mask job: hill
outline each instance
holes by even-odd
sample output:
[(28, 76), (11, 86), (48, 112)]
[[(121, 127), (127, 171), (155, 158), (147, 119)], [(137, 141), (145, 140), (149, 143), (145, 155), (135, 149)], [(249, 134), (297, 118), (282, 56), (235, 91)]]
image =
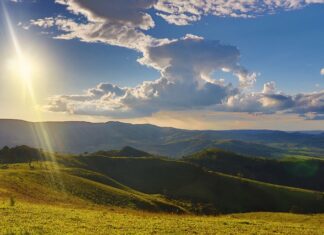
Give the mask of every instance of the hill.
[[(26, 145), (47, 150), (53, 150), (59, 152), (71, 153), (94, 152), (102, 150), (120, 149), (125, 146), (132, 146), (147, 152), (163, 156), (169, 156), (177, 158), (197, 152), (207, 148), (217, 147), (249, 156), (278, 157), (290, 155), (296, 156), (298, 155), (319, 157), (324, 156), (324, 133), (318, 132), (291, 132), (260, 130), (214, 131), (193, 131), (170, 128), (164, 128), (146, 124), (138, 125), (117, 122), (99, 123), (75, 122), (56, 122), (34, 123), (16, 120), (0, 120), (0, 147), (7, 145), (11, 147), (19, 145)], [(51, 149), (46, 149), (42, 144), (43, 132), (47, 133)]]
[(62, 169), (58, 170), (52, 163), (47, 162), (43, 162), (38, 164), (34, 163), (32, 168), (25, 164), (18, 164), (2, 166), (0, 173), (1, 180), (0, 185), (0, 198), (12, 198), (19, 202), (31, 202), (41, 204), (48, 204), (61, 205), (68, 204), (82, 207), (91, 204), (95, 204), (109, 206), (115, 206), (124, 208), (135, 209), (135, 208), (148, 211), (180, 212), (185, 210), (180, 207), (168, 201), (161, 196), (155, 195), (150, 195), (139, 192), (117, 182), (109, 177), (93, 172), (88, 171), (81, 169)]
[(219, 149), (208, 149), (183, 158), (186, 161), (200, 166), (206, 169), (214, 171), (256, 180), (275, 184), (308, 189), (322, 191), (324, 191), (324, 161), (319, 159), (303, 158), (270, 159), (246, 157), (233, 153), (224, 151)]
[(261, 156), (269, 158), (276, 158), (281, 155), (285, 154), (285, 151), (281, 149), (276, 147), (272, 147), (264, 144), (245, 142), (237, 140), (222, 140), (216, 142), (211, 146), (214, 148), (218, 148), (227, 151), (235, 151), (235, 153), (240, 154), (247, 156), (254, 156), (259, 157)]
[[(57, 154), (48, 159), (32, 162), (26, 157), (26, 163), (6, 164), (0, 164), (0, 196), (17, 198), (18, 200), (48, 203), (67, 203), (79, 205), (92, 204), (115, 206), (127, 208), (137, 208), (142, 210), (159, 211), (187, 212), (209, 214), (262, 211), (315, 213), (324, 212), (324, 197), (322, 193), (293, 188), (284, 187), (260, 182), (214, 172), (208, 172), (193, 164), (185, 162), (152, 157), (114, 157), (87, 155), (82, 156), (62, 155)], [(15, 148), (8, 151), (14, 152)]]
[(88, 170), (98, 172), (114, 179), (122, 184), (141, 192), (149, 194), (161, 194), (172, 200), (183, 202), (190, 202), (189, 210), (193, 210), (200, 213), (225, 213), (255, 211), (283, 211), (318, 212), (324, 209), (324, 201), (323, 194), (314, 192), (296, 189), (277, 186), (217, 173), (207, 172), (198, 167), (184, 162), (154, 158), (136, 158), (92, 156), (86, 156), (82, 157), (76, 157), (77, 161), (87, 168)]
[(124, 147), (120, 150), (101, 151), (98, 151), (94, 153), (92, 153), (90, 154), (94, 156), (98, 156), (117, 157), (153, 157), (154, 155), (131, 147), (129, 146), (125, 146), (127, 147)]

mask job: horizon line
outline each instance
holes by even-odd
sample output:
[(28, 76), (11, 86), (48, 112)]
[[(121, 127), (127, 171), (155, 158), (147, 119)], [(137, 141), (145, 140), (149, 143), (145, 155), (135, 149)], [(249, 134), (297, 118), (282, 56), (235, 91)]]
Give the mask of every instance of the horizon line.
[(170, 128), (179, 130), (190, 131), (216, 131), (214, 132), (220, 131), (218, 132), (225, 131), (269, 131), (292, 132), (324, 132), (324, 129), (304, 129), (294, 130), (274, 129), (216, 129), (188, 129), (180, 128), (169, 126), (162, 126), (154, 124), (148, 123), (136, 123), (126, 122), (115, 120), (114, 120), (103, 122), (79, 121), (30, 121), (22, 119), (8, 118), (0, 118), (0, 122), (3, 121), (16, 121), (30, 123), (36, 124), (39, 123), (79, 123), (96, 124), (100, 124), (119, 123), (129, 125), (133, 125), (137, 126), (144, 125), (148, 125), (160, 128)]

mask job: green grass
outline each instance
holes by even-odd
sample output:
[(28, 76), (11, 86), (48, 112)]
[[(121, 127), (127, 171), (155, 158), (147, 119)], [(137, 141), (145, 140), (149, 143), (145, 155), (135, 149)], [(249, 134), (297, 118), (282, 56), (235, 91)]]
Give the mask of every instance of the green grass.
[(246, 157), (229, 152), (217, 149), (208, 149), (194, 154), (190, 156), (184, 157), (185, 161), (193, 163), (206, 169), (232, 175), (238, 175), (242, 177), (275, 184), (284, 185), (292, 187), (302, 188), (319, 191), (324, 191), (324, 160), (307, 157), (302, 158), (298, 157), (289, 157), (281, 159), (271, 159)]
[(208, 172), (192, 164), (180, 161), (152, 158), (114, 158), (98, 156), (87, 156), (75, 158), (90, 170), (106, 175), (135, 190), (149, 194), (163, 194), (171, 199), (179, 201), (190, 201), (193, 205), (192, 209), (200, 213), (224, 213), (262, 211), (285, 212), (293, 211), (304, 212), (324, 212), (324, 196), (322, 193), (299, 189), (279, 186), (213, 172)]
[(59, 162), (58, 171), (52, 162), (40, 162), (0, 165), (0, 178), (0, 195), (8, 197), (12, 196), (29, 201), (79, 204), (88, 203), (151, 211), (174, 212), (184, 213), (188, 212), (204, 214), (213, 214), (266, 211), (277, 212), (324, 213), (324, 193), (269, 184), (214, 172), (208, 172), (192, 164), (180, 161), (146, 157), (129, 158), (124, 157), (84, 156), (56, 156)]
[(105, 207), (89, 206), (85, 207), (59, 206), (52, 206), (45, 204), (36, 204), (17, 202), (15, 206), (9, 206), (7, 200), (0, 199), (0, 234), (234, 234), (260, 234), (319, 235), (324, 233), (324, 215), (301, 215), (277, 213), (259, 213), (237, 214), (216, 217), (208, 216), (180, 215), (147, 213), (130, 210), (126, 210), (110, 207)]
[(61, 167), (59, 171), (45, 170), (42, 165), (47, 164), (49, 167), (52, 163), (46, 162), (41, 165), (34, 164), (33, 170), (28, 169), (27, 164), (19, 164), (9, 165), (8, 169), (4, 169), (0, 170), (0, 197), (14, 197), (19, 200), (23, 200), (40, 203), (71, 204), (83, 205), (88, 204), (112, 205), (127, 208), (136, 208), (151, 211), (162, 211), (179, 212), (184, 211), (184, 209), (168, 201), (160, 195), (150, 195), (136, 191), (113, 180), (106, 176), (93, 172), (88, 171), (81, 169), (67, 168)]
[[(283, 187), (219, 173), (206, 171), (190, 163), (149, 157), (137, 158), (93, 156), (69, 156), (57, 156), (58, 164), (49, 161), (11, 164), (0, 164), (0, 234), (235, 234), (324, 234), (324, 214), (303, 215), (276, 213), (262, 213), (228, 214), (235, 212), (264, 211), (324, 212), (324, 201), (322, 193), (294, 188)], [(199, 216), (194, 214), (213, 214), (228, 213), (222, 216)]]

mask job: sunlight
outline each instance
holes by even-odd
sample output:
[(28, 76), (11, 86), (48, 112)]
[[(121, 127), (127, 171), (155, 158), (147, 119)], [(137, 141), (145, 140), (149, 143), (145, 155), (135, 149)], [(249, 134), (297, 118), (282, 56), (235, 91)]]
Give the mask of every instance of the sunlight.
[[(15, 50), (15, 59), (8, 61), (8, 68), (14, 72), (21, 80), (26, 89), (27, 89), (28, 97), (31, 101), (33, 108), (38, 106), (32, 82), (34, 66), (33, 65), (33, 60), (26, 56), (21, 48), (18, 38), (17, 38), (8, 12), (4, 4), (3, 5), (4, 15), (6, 20), (11, 39)], [(48, 156), (49, 160), (53, 163), (51, 171), (56, 171), (60, 176), (60, 171), (59, 166), (57, 162), (48, 132), (43, 122), (41, 111), (36, 108), (35, 116), (39, 122), (35, 127), (34, 131), (37, 138), (38, 145), (49, 153)], [(58, 183), (59, 183), (64, 190), (63, 182), (60, 178)], [(52, 174), (52, 180), (54, 184), (55, 182), (54, 176)]]
[(20, 78), (23, 83), (27, 84), (31, 83), (32, 77), (33, 79), (34, 65), (33, 61), (27, 57), (19, 57), (21, 58), (10, 59), (7, 64), (8, 69), (12, 72), (18, 77)]

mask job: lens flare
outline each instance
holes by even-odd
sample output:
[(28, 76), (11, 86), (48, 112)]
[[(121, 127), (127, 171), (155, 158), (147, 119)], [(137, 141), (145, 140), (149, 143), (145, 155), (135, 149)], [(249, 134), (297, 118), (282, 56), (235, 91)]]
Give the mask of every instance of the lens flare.
[[(35, 94), (32, 83), (33, 72), (33, 68), (32, 63), (24, 54), (19, 43), (18, 39), (12, 26), (11, 20), (7, 10), (4, 3), (2, 1), (2, 6), (10, 35), (15, 51), (15, 59), (8, 62), (8, 66), (15, 71), (21, 80), (27, 88), (28, 95), (34, 107), (37, 107), (37, 102)], [(47, 130), (43, 122), (42, 116), (40, 111), (35, 111), (36, 118), (41, 122), (34, 124), (35, 130), (34, 130), (36, 138), (37, 145), (43, 149), (49, 152), (45, 155), (51, 163), (51, 171), (52, 179), (54, 182), (54, 170), (59, 177), (58, 182), (63, 190), (64, 190), (64, 186), (60, 176), (59, 166), (58, 165)]]

